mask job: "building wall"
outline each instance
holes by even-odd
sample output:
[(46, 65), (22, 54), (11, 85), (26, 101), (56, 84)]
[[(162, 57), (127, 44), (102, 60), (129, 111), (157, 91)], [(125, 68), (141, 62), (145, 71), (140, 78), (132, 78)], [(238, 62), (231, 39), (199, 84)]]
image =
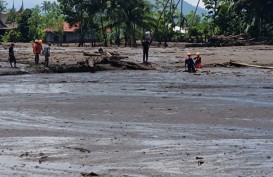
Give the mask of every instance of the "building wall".
[[(72, 42), (79, 42), (80, 40), (80, 34), (76, 33), (64, 33), (61, 40), (61, 36), (56, 33), (48, 32), (46, 34), (46, 41), (48, 42), (55, 43), (62, 42), (64, 43), (69, 42), (67, 43)], [(85, 37), (85, 40), (89, 40), (91, 38), (89, 37)]]

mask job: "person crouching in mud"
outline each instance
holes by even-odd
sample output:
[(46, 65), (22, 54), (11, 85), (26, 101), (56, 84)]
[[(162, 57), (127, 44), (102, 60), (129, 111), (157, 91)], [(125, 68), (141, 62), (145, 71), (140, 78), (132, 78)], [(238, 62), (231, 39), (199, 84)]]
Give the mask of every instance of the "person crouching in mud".
[(196, 57), (194, 58), (195, 62), (195, 66), (197, 70), (202, 69), (201, 59), (200, 54), (198, 51), (196, 54)]
[(9, 60), (11, 67), (13, 67), (12, 64), (13, 62), (14, 64), (14, 68), (18, 68), (16, 66), (16, 59), (14, 53), (14, 45), (16, 44), (12, 43), (11, 44), (9, 48)]
[(195, 64), (191, 56), (191, 54), (189, 51), (187, 54), (187, 57), (185, 61), (185, 68), (188, 68), (188, 72), (196, 72), (195, 68)]

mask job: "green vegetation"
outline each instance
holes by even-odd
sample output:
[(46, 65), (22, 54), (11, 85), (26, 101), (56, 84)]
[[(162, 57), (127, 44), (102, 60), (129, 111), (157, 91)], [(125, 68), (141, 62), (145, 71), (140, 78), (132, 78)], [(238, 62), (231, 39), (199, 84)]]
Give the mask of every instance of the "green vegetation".
[[(36, 38), (41, 38), (45, 37), (43, 30), (47, 28), (51, 28), (62, 37), (63, 29), (62, 25), (65, 20), (71, 24), (80, 23), (79, 35), (81, 36), (79, 46), (83, 46), (85, 36), (91, 36), (92, 42), (100, 42), (105, 46), (112, 44), (114, 40), (118, 44), (122, 41), (127, 46), (136, 46), (137, 40), (142, 40), (145, 36), (145, 31), (152, 31), (153, 35), (152, 39), (164, 44), (166, 47), (168, 41), (205, 41), (211, 37), (217, 35), (236, 35), (241, 34), (259, 40), (272, 39), (273, 35), (273, 10), (273, 0), (203, 0), (209, 14), (203, 14), (203, 16), (199, 16), (192, 12), (186, 15), (181, 12), (179, 5), (183, 0), (155, 0), (153, 4), (147, 0), (122, 0), (118, 1), (114, 0), (58, 0), (58, 3), (54, 2), (46, 1), (32, 9), (27, 9), (16, 18), (14, 12), (10, 11), (8, 22), (11, 23), (16, 20), (19, 26), (16, 30), (7, 31), (2, 37), (2, 41), (30, 41)], [(176, 26), (187, 30), (188, 32), (184, 34), (173, 30)], [(6, 1), (0, 1), (0, 10), (6, 10)]]
[[(11, 9), (9, 13), (8, 18), (6, 23), (11, 24), (17, 22), (18, 26), (16, 29), (8, 30), (5, 33), (1, 38), (3, 42), (8, 42), (13, 41), (15, 42), (20, 41), (25, 42), (29, 42), (35, 39), (45, 39), (45, 33), (43, 32), (46, 28), (50, 28), (57, 32), (57, 33), (62, 34), (63, 29), (63, 25), (62, 25), (60, 30), (60, 24), (63, 24), (64, 21), (64, 18), (60, 9), (60, 5), (55, 2), (51, 3), (50, 1), (45, 1), (41, 6), (36, 6), (31, 9), (26, 9), (18, 16), (15, 15), (15, 10)], [(3, 7), (6, 9), (6, 6)], [(1, 9), (1, 2), (0, 7)]]

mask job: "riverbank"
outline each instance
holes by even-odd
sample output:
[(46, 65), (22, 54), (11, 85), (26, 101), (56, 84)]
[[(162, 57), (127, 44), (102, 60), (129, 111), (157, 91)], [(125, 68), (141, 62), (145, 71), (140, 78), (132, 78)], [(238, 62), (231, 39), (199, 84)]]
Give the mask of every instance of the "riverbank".
[[(271, 59), (273, 55), (273, 46), (258, 45), (260, 46), (242, 46), (209, 48), (205, 47), (195, 48), (186, 48), (182, 46), (169, 48), (163, 48), (151, 47), (149, 57), (149, 65), (142, 65), (142, 47), (136, 48), (112, 47), (104, 48), (104, 52), (115, 53), (123, 56), (122, 62), (130, 62), (142, 66), (140, 68), (150, 69), (147, 66), (151, 69), (177, 71), (184, 70), (184, 62), (186, 53), (189, 51), (194, 55), (197, 51), (201, 53), (202, 61), (204, 68), (215, 67), (222, 67), (227, 65), (231, 60), (245, 63), (266, 66), (273, 66), (273, 62)], [(40, 55), (40, 66), (38, 67), (34, 65), (34, 57), (32, 51), (31, 44), (21, 43), (17, 43), (15, 49), (15, 54), (18, 63), (26, 64), (19, 68), (19, 70), (23, 67), (23, 71), (28, 73), (51, 72), (57, 72), (61, 70), (59, 68), (63, 67), (62, 72), (78, 72), (82, 71), (84, 72), (89, 71), (86, 61), (89, 57), (84, 55), (84, 53), (98, 53), (98, 49), (87, 47), (82, 48), (74, 47), (62, 47), (52, 46), (52, 55), (50, 58), (50, 65), (52, 66), (52, 70), (44, 67), (44, 57)], [(131, 69), (122, 66), (112, 65), (106, 63), (102, 66), (98, 66), (96, 70), (124, 70)], [(8, 49), (8, 44), (2, 44), (3, 48), (0, 48), (0, 61), (7, 62), (8, 54), (7, 47)], [(9, 70), (9, 66), (8, 64), (0, 68), (0, 73), (7, 72), (7, 71), (16, 73), (18, 71), (13, 69)]]

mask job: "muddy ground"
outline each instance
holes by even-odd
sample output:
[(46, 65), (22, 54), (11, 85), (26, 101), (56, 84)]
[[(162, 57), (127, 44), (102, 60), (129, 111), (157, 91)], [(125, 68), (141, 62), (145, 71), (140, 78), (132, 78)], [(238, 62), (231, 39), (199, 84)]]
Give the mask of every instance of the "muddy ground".
[[(7, 52), (3, 47), (0, 51), (1, 66), (0, 97), (0, 176), (29, 177), (70, 177), (93, 176), (118, 177), (123, 176), (136, 177), (170, 177), (199, 177), (226, 176), (231, 177), (272, 176), (273, 170), (273, 132), (272, 128), (273, 86), (273, 70), (249, 68), (220, 67), (220, 65), (233, 60), (254, 64), (273, 66), (273, 46), (258, 46), (211, 48), (187, 48), (175, 46), (171, 48), (151, 48), (149, 61), (157, 70), (145, 71), (108, 71), (92, 73), (42, 74), (32, 74), (26, 64), (20, 64), (18, 69), (10, 68), (6, 62)], [(84, 59), (82, 51), (96, 51), (96, 48), (57, 47), (53, 46), (51, 63), (73, 63)], [(204, 68), (195, 74), (184, 72), (182, 56), (188, 51), (194, 53), (198, 51), (202, 53)], [(113, 50), (129, 56), (128, 60), (142, 63), (141, 48), (118, 48), (112, 47), (104, 50)], [(18, 44), (15, 51), (19, 62), (24, 63), (32, 62), (31, 48), (26, 44)], [(17, 75), (21, 72), (31, 74)]]

